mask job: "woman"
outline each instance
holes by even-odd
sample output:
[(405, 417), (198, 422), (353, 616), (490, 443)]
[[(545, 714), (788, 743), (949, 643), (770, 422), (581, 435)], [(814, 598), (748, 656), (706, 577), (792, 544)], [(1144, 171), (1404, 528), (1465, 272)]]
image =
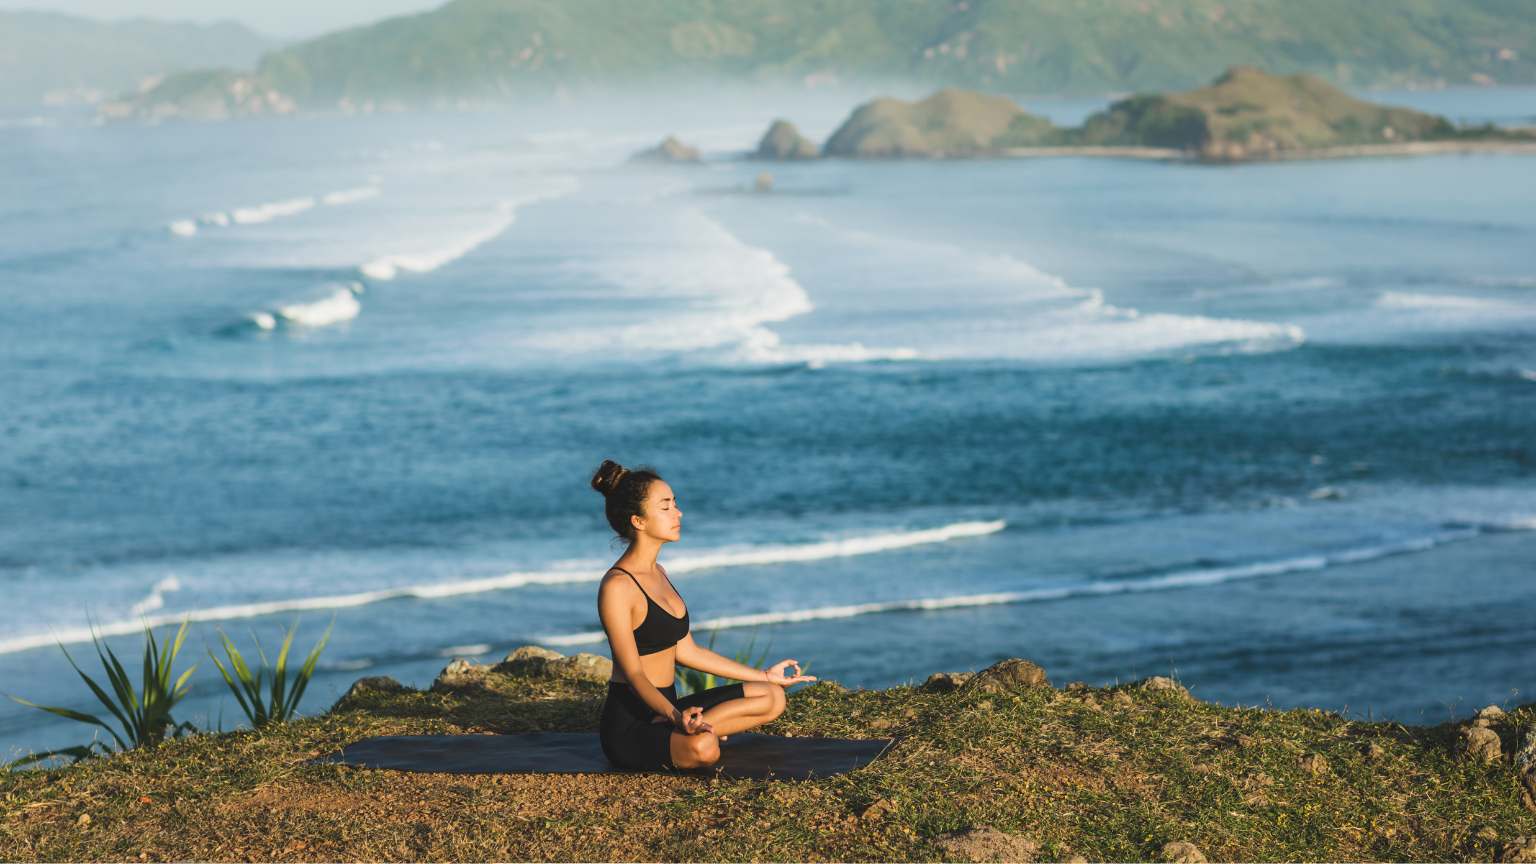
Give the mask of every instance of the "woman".
[[(784, 660), (765, 670), (751, 668), (697, 645), (689, 633), (688, 609), (656, 559), (662, 544), (679, 540), (681, 512), (671, 487), (650, 469), (631, 470), (605, 460), (592, 478), (592, 487), (605, 496), (605, 511), (610, 526), (630, 545), (602, 580), (598, 598), (599, 613), (613, 659), (613, 672), (602, 713), (600, 738), (604, 752), (611, 762), (630, 769), (693, 768), (711, 765), (719, 759), (719, 740), (777, 718), (785, 708), (784, 687), (817, 679), (800, 674), (797, 660)], [(744, 682), (716, 687), (678, 700), (674, 683), (675, 664)]]

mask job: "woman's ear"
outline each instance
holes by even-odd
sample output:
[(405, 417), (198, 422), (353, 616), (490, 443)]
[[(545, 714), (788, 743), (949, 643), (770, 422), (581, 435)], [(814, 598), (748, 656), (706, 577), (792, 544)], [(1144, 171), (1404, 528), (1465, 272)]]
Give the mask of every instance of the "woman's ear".
[(644, 529), (644, 520), (640, 515), (635, 514), (630, 516), (630, 519), (632, 526), (637, 533), (643, 533)]

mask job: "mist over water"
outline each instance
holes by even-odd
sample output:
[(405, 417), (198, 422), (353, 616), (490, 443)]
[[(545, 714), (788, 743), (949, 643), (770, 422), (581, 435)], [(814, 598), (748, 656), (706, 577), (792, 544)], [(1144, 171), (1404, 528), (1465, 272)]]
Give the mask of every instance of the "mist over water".
[[(411, 115), (97, 128), (73, 118), (0, 125), (0, 358), (0, 691), (91, 711), (55, 640), (92, 672), (91, 622), (119, 653), (137, 657), (140, 625), (194, 620), (183, 664), (202, 660), (179, 719), (231, 728), (239, 716), (202, 647), (253, 628), (270, 648), (297, 615), (306, 647), (335, 615), (336, 628), (304, 707), (318, 713), (360, 675), (387, 674), (423, 687), (451, 656), (492, 660), (521, 643), (602, 652), (593, 587), (617, 554), (586, 478), (602, 458), (656, 465), (680, 493), (684, 541), (662, 553), (702, 638), (729, 652), (751, 639), (849, 686), (884, 686), (1022, 655), (1043, 664), (1055, 681), (1103, 682), (1176, 672), (1202, 699), (1313, 706), (1430, 723), (1535, 691), (1536, 535), (1536, 216), (1529, 158), (1493, 155), (1207, 167), (1101, 160), (763, 164), (737, 159), (777, 115), (821, 139), (860, 96), (725, 96), (680, 106), (644, 102), (531, 114)], [(0, 741), (6, 752), (83, 742), (84, 727), (4, 700)], [(669, 133), (706, 150), (703, 166), (638, 167), (624, 160)], [(1528, 89), (1467, 94), (1468, 119), (1536, 114)], [(1090, 105), (1026, 102), (1069, 123)], [(773, 173), (773, 192), (751, 192), (761, 171)]]

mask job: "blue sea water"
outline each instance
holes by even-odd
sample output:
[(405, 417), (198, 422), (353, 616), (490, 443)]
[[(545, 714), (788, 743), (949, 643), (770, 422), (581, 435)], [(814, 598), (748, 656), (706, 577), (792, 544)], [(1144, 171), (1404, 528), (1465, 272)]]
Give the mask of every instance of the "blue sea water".
[[(423, 687), (452, 656), (491, 661), (520, 643), (599, 652), (594, 583), (618, 552), (586, 480), (602, 458), (656, 465), (679, 492), (685, 539), (663, 553), (701, 638), (728, 652), (754, 642), (849, 686), (884, 686), (1019, 655), (1040, 662), (1058, 683), (1176, 674), (1200, 697), (1230, 704), (1312, 705), (1410, 722), (1437, 722), (1487, 704), (1530, 702), (1536, 678), (1536, 161), (1487, 155), (1215, 167), (1084, 159), (769, 165), (736, 158), (785, 106), (734, 101), (688, 113), (400, 115), (105, 127), (68, 114), (0, 123), (0, 691), (45, 703), (98, 711), (55, 641), (93, 674), (92, 624), (120, 654), (138, 657), (141, 625), (194, 619), (182, 664), (199, 663), (179, 719), (231, 729), (242, 718), (206, 654), (220, 630), (273, 647), (295, 619), (304, 650), (334, 617), (335, 631), (303, 708), (318, 713), (360, 676), (386, 674)], [(0, 744), (6, 756), (89, 740), (88, 728), (3, 699)], [(1393, 95), (1469, 120), (1536, 116), (1533, 90)], [(625, 158), (670, 131), (707, 149), (703, 166), (638, 167)], [(806, 119), (820, 136), (846, 107)], [(750, 191), (766, 169), (774, 190)]]

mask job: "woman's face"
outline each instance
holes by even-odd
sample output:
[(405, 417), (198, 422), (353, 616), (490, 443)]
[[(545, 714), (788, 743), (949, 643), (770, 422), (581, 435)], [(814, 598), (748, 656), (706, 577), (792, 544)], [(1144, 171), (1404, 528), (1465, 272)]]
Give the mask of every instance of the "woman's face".
[(632, 517), (638, 533), (646, 535), (662, 542), (671, 542), (680, 539), (681, 512), (672, 488), (664, 481), (656, 480), (650, 484), (643, 506), (643, 516)]

